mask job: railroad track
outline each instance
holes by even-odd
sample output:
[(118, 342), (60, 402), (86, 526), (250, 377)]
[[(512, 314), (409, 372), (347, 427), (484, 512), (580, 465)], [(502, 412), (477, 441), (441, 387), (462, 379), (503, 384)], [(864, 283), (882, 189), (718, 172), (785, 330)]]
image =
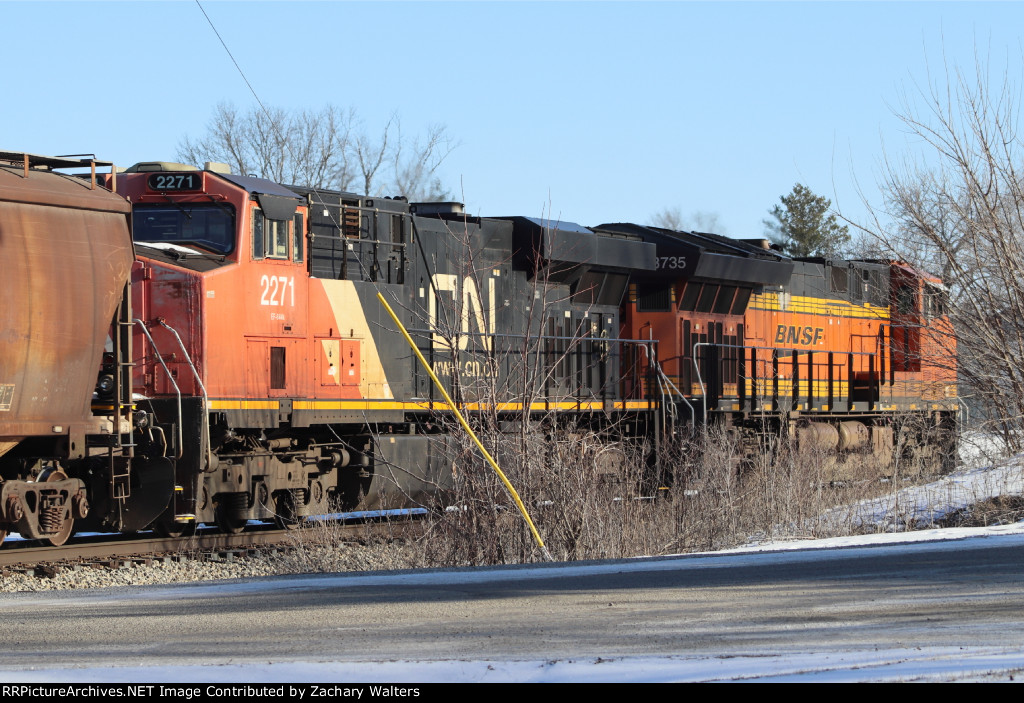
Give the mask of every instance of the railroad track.
[[(94, 568), (120, 568), (127, 564), (148, 564), (163, 560), (231, 561), (269, 552), (295, 549), (305, 542), (316, 543), (319, 537), (316, 533), (318, 522), (300, 528), (284, 530), (270, 527), (257, 527), (238, 534), (227, 534), (212, 530), (201, 530), (192, 536), (176, 538), (160, 537), (150, 533), (132, 535), (114, 534), (99, 534), (75, 537), (60, 547), (42, 546), (36, 541), (7, 541), (0, 551), (0, 574), (15, 572), (51, 576), (67, 569)], [(355, 540), (384, 533), (391, 537), (404, 537), (415, 527), (417, 519), (406, 519), (399, 521), (377, 521), (335, 522), (330, 524), (331, 540)]]

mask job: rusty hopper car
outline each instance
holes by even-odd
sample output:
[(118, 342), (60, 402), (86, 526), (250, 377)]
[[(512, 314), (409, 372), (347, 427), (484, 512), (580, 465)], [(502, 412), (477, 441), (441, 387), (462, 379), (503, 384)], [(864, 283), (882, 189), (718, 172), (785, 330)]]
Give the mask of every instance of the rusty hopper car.
[[(111, 165), (91, 160), (52, 158), (5, 152), (0, 154), (0, 255), (4, 262), (4, 302), (0, 333), (0, 540), (10, 530), (59, 545), (69, 537), (74, 520), (87, 518), (94, 503), (93, 519), (117, 529), (138, 528), (153, 518), (130, 499), (133, 480), (129, 466), (131, 410), (129, 378), (118, 365), (121, 350), (113, 345), (125, 337), (117, 334), (117, 314), (127, 315), (125, 292), (133, 259), (127, 202), (97, 184), (96, 167)], [(97, 396), (98, 373), (104, 364), (105, 346), (107, 372), (102, 375), (102, 392)], [(60, 173), (57, 169), (86, 170), (86, 178)], [(142, 500), (157, 493), (148, 489), (139, 492)], [(170, 493), (156, 499), (166, 504)]]

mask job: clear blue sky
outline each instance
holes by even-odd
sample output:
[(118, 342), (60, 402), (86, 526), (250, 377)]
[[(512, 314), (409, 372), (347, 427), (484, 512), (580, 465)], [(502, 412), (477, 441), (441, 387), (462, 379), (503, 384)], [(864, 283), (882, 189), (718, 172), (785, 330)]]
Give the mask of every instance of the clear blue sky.
[[(665, 206), (716, 213), (729, 236), (761, 236), (767, 211), (799, 180), (857, 219), (863, 215), (854, 178), (877, 203), (875, 183), (883, 154), (898, 155), (911, 146), (892, 113), (906, 93), (948, 64), (973, 70), (976, 48), (1018, 82), (1022, 77), (1024, 3), (949, 3), (433, 2), (202, 2), (204, 6), (264, 103), (287, 108), (318, 108), (328, 102), (357, 108), (371, 129), (397, 110), (407, 131), (442, 122), (461, 144), (442, 168), (444, 180), (478, 214), (550, 215), (586, 224), (614, 221), (645, 221)], [(0, 148), (46, 154), (90, 152), (124, 166), (141, 160), (174, 160), (182, 136), (201, 136), (215, 106), (225, 100), (247, 109), (254, 99), (194, 2), (47, 2), (0, 2), (4, 96), (0, 117)]]

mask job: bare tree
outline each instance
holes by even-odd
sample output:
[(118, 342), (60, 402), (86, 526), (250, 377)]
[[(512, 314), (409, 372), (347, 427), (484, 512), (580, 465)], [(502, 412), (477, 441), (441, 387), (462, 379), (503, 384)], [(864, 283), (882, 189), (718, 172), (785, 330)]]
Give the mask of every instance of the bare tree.
[(229, 103), (221, 103), (216, 108), (203, 137), (196, 139), (185, 136), (179, 144), (177, 159), (199, 165), (206, 161), (226, 162), (234, 172), (261, 176), (277, 182), (350, 191), (357, 188), (367, 195), (403, 195), (414, 201), (448, 198), (437, 174), (438, 169), (456, 145), (443, 125), (431, 125), (424, 136), (409, 138), (403, 135), (400, 119), (394, 114), (374, 137), (364, 129), (354, 108), (344, 109), (331, 105), (315, 110), (292, 112), (273, 107), (263, 110), (257, 106), (243, 113)]
[(650, 225), (677, 231), (694, 231), (721, 234), (725, 234), (726, 230), (719, 220), (719, 216), (716, 212), (695, 211), (688, 216), (683, 215), (680, 207), (672, 207), (661, 210), (650, 218)]
[(881, 183), (886, 205), (874, 213), (874, 236), (879, 246), (895, 257), (942, 275), (949, 290), (950, 310), (959, 349), (959, 380), (962, 392), (1001, 432), (1009, 448), (1020, 449), (1024, 424), (1024, 190), (1021, 171), (1024, 155), (1018, 132), (1019, 93), (1007, 78), (992, 82), (987, 66), (979, 62), (973, 74), (948, 69), (944, 78), (919, 91), (919, 108), (906, 101), (899, 117), (913, 137), (924, 145), (921, 154), (886, 164)]

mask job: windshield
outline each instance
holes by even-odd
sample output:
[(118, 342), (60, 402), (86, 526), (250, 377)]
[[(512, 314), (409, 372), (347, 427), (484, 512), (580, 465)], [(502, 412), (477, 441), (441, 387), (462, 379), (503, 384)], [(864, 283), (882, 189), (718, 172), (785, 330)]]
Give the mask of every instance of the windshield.
[(135, 207), (133, 213), (133, 239), (138, 242), (158, 242), (180, 244), (193, 244), (223, 254), (231, 253), (235, 244), (235, 219), (233, 207), (221, 204), (169, 203), (165, 205), (140, 205)]

